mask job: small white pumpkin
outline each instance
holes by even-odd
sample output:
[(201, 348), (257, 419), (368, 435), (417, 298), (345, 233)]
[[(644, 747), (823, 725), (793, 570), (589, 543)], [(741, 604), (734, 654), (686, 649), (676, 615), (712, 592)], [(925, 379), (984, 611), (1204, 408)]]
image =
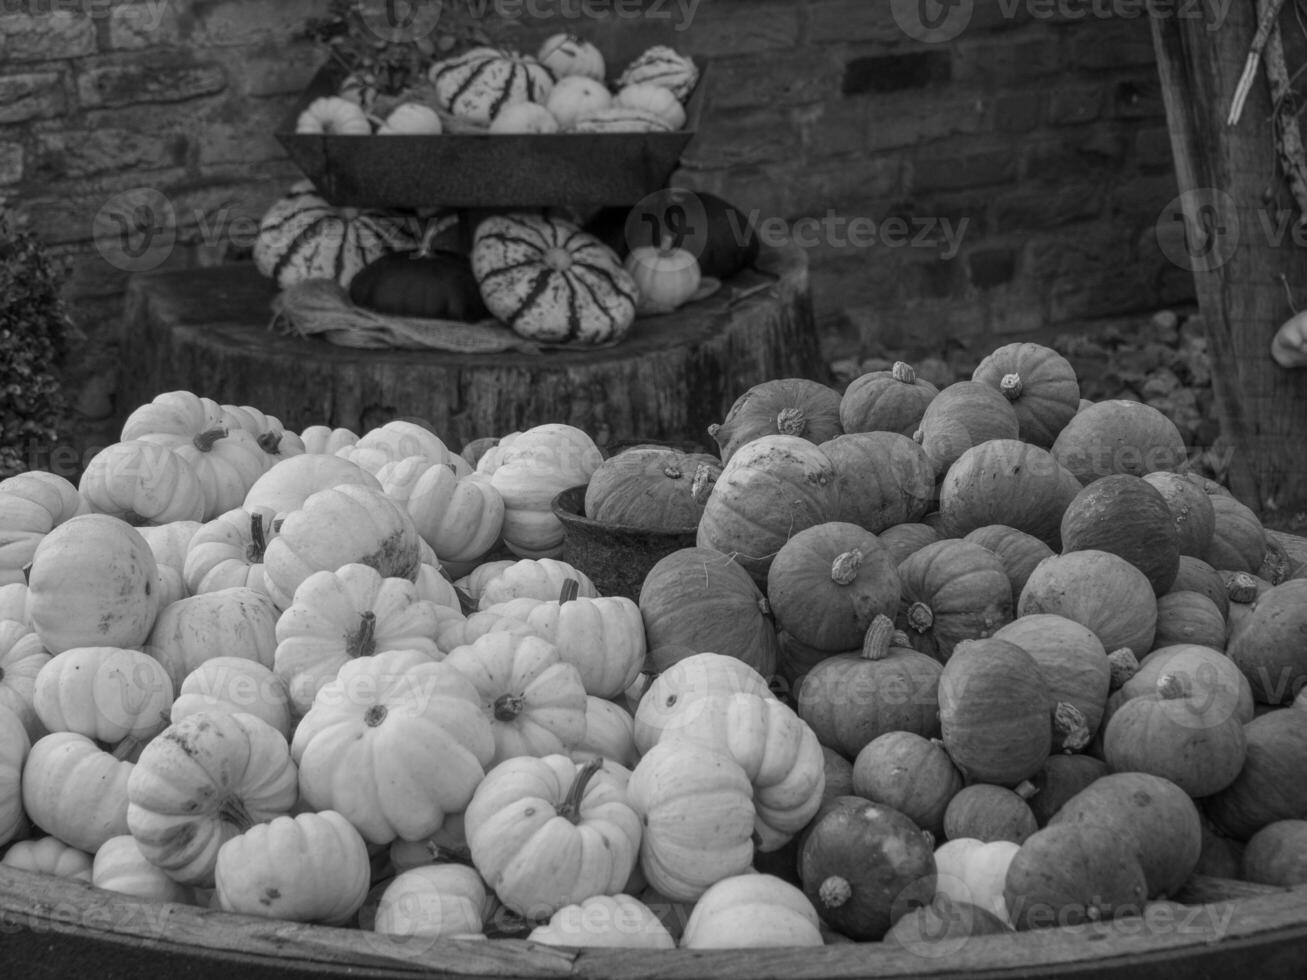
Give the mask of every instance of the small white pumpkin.
[(298, 117), (295, 131), (300, 134), (325, 135), (371, 135), (372, 129), (371, 124), (361, 106), (355, 102), (335, 95), (315, 99)]
[(642, 109), (653, 113), (663, 118), (672, 129), (679, 130), (685, 126), (687, 119), (687, 113), (682, 103), (670, 89), (647, 81), (626, 86), (619, 92), (614, 101), (614, 105), (627, 108)]
[(613, 95), (602, 82), (581, 75), (563, 77), (554, 87), (546, 106), (564, 129), (572, 128), (580, 119), (611, 107), (613, 102)]
[(551, 70), (556, 78), (561, 79), (568, 76), (582, 76), (601, 81), (606, 77), (606, 64), (603, 55), (594, 44), (569, 33), (558, 33), (545, 40), (537, 53), (537, 60)]
[(429, 107), (418, 103), (403, 103), (390, 112), (378, 130), (379, 135), (440, 135), (443, 131), (443, 125), (439, 114)]
[(674, 310), (690, 300), (698, 291), (703, 280), (698, 260), (689, 250), (674, 245), (669, 235), (659, 246), (642, 246), (632, 249), (623, 266), (635, 281), (639, 290), (641, 312), (649, 312)]

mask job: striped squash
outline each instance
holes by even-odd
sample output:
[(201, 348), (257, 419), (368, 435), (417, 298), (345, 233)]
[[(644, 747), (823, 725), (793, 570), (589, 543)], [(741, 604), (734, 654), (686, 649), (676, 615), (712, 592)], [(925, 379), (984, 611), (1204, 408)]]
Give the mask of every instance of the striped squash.
[(669, 89), (683, 102), (688, 99), (699, 79), (699, 69), (691, 58), (678, 53), (670, 47), (659, 45), (648, 49), (628, 65), (618, 80), (618, 89), (635, 84), (655, 84)]
[(598, 344), (621, 339), (627, 333), (635, 317), (638, 290), (633, 279), (623, 269), (615, 253), (597, 239), (565, 220), (528, 214), (490, 216), (477, 227), (472, 254), (473, 270), (488, 310), (520, 335), (538, 341)]
[(523, 102), (546, 103), (555, 80), (549, 69), (530, 56), (491, 47), (477, 47), (457, 56), (437, 62), (429, 70), (429, 80), (433, 83), (440, 106), (458, 117), (487, 126), (504, 107)]
[(674, 129), (668, 120), (656, 113), (646, 109), (623, 106), (615, 106), (606, 109), (598, 110), (583, 117), (576, 122), (570, 131), (578, 133), (616, 133), (669, 132)]
[(252, 255), (258, 270), (284, 288), (307, 279), (334, 279), (345, 288), (362, 268), (389, 252), (413, 250), (420, 244), (417, 228), (382, 212), (358, 212), (351, 209), (336, 209), (318, 194), (311, 182), (301, 181), (294, 184), (289, 193), (271, 206), (262, 219)]

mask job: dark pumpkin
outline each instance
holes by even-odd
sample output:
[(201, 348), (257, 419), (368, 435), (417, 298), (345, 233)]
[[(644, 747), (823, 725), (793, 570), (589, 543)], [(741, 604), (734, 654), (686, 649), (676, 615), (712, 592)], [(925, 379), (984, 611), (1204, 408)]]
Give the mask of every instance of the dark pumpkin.
[(1034, 792), (1033, 784), (1026, 782), (1013, 789), (982, 783), (973, 784), (964, 788), (953, 796), (944, 812), (943, 829), (947, 839), (970, 838), (988, 842), (1003, 840), (1020, 844), (1038, 829), (1036, 819), (1027, 801)]
[(1017, 413), (1022, 440), (1044, 448), (1051, 447), (1056, 437), (1077, 412), (1080, 405), (1080, 389), (1074, 368), (1065, 357), (1047, 346), (1030, 342), (1018, 342), (1001, 346), (983, 359), (973, 372), (972, 379), (992, 385), (1011, 401)]
[(917, 520), (924, 515), (935, 497), (935, 480), (933, 468), (921, 447), (907, 436), (891, 431), (844, 433), (820, 445), (834, 468), (837, 499), (835, 519), (855, 524), (877, 534)]
[(1143, 478), (1127, 474), (1117, 474), (1098, 479), (1085, 486), (1070, 503), (1062, 517), (1061, 528), (1063, 553), (1094, 550), (1115, 554), (1129, 561), (1147, 577), (1155, 595), (1160, 596), (1170, 589), (1179, 569), (1179, 547), (1178, 534), (1169, 508), (1161, 493)]
[(723, 422), (709, 427), (708, 433), (719, 445), (722, 461), (727, 462), (742, 445), (767, 435), (784, 435), (801, 437), (819, 444), (843, 433), (839, 418), (840, 396), (832, 389), (817, 382), (799, 378), (765, 381), (748, 389), (736, 399)]
[(906, 815), (919, 827), (930, 832), (938, 839), (944, 833), (944, 817), (951, 800), (963, 787), (963, 779), (940, 741), (925, 738), (912, 732), (896, 731), (882, 734), (862, 748), (853, 764), (853, 790), (855, 795), (892, 808)]
[(1286, 819), (1269, 824), (1252, 836), (1242, 854), (1242, 879), (1250, 882), (1283, 887), (1292, 887), (1307, 884), (1307, 819)]
[(918, 429), (912, 437), (922, 445), (938, 476), (942, 476), (966, 450), (992, 439), (1018, 439), (1019, 425), (1013, 405), (995, 388), (982, 382), (959, 381), (943, 389), (927, 406)]
[(1279, 820), (1302, 819), (1307, 815), (1307, 780), (1302, 777), (1307, 771), (1307, 712), (1298, 707), (1273, 709), (1244, 725), (1246, 752), (1244, 764), (1235, 780), (1226, 788), (1205, 801), (1206, 812), (1220, 832), (1238, 841), (1246, 841), (1264, 827)]
[(1051, 449), (1054, 456), (1085, 485), (1101, 477), (1121, 473), (1139, 476), (1158, 470), (1176, 470), (1186, 462), (1187, 456), (1182, 435), (1173, 421), (1157, 409), (1143, 403), (1118, 398), (1095, 403), (1083, 409), (1071, 419), (1059, 434)]
[(946, 538), (915, 551), (898, 566), (903, 592), (896, 625), (906, 634), (914, 648), (946, 662), (960, 641), (987, 637), (1012, 620), (1014, 604), (1010, 580), (1001, 560), (988, 549), (960, 539)]
[(1040, 827), (1045, 826), (1064, 803), (1098, 779), (1111, 772), (1105, 761), (1090, 755), (1058, 753), (1050, 756), (1038, 772), (1031, 777), (1030, 782), (1036, 790), (1029, 800), (1029, 805)]
[(351, 280), (349, 292), (351, 301), (358, 306), (388, 315), (474, 322), (489, 317), (467, 256), (451, 251), (420, 251), (386, 254), (364, 268)]
[(1218, 571), (1202, 559), (1182, 553), (1176, 578), (1171, 587), (1171, 592), (1190, 591), (1199, 593), (1212, 600), (1217, 607), (1223, 619), (1228, 615), (1229, 601), (1226, 583)]
[(895, 363), (890, 370), (865, 373), (851, 382), (841, 399), (840, 417), (846, 433), (891, 432), (911, 437), (918, 428), (926, 408), (938, 393), (938, 387), (918, 377), (911, 365), (901, 361)]
[(982, 546), (995, 553), (1002, 561), (1012, 585), (1014, 598), (1019, 596), (1035, 567), (1043, 560), (1053, 555), (1054, 551), (1048, 544), (1025, 532), (1005, 525), (988, 525), (971, 530), (962, 539)]
[(1192, 591), (1177, 591), (1173, 590), (1158, 598), (1158, 617), (1154, 643), (1155, 648), (1187, 643), (1222, 649), (1225, 645), (1227, 626), (1225, 619), (1214, 601), (1205, 595)]
[(1018, 930), (1080, 925), (1088, 921), (1103, 921), (1118, 915), (1141, 914), (1147, 898), (1146, 876), (1129, 840), (1100, 825), (1051, 825), (1028, 837), (1011, 861), (1003, 894), (1010, 916)]
[(1203, 556), (1208, 563), (1222, 571), (1258, 573), (1265, 562), (1268, 545), (1264, 527), (1255, 512), (1232, 496), (1212, 495), (1210, 499), (1215, 513), (1214, 532), (1207, 551)]
[(928, 524), (917, 522), (910, 522), (891, 526), (878, 533), (879, 540), (900, 565), (910, 555), (929, 545), (941, 540), (941, 535), (936, 528)]
[(1215, 512), (1211, 498), (1198, 484), (1183, 475), (1169, 471), (1162, 470), (1146, 474), (1143, 478), (1161, 493), (1172, 515), (1177, 531), (1180, 555), (1201, 558), (1208, 551), (1215, 528)]
[(931, 902), (935, 888), (935, 863), (932, 848), (925, 835), (908, 817), (892, 808), (855, 797), (840, 797), (807, 830), (799, 858), (799, 870), (804, 892), (823, 921), (845, 936), (861, 942), (880, 940), (896, 920), (913, 908)]
[(1018, 600), (1018, 616), (1036, 613), (1053, 613), (1078, 622), (1092, 630), (1109, 653), (1127, 646), (1140, 658), (1153, 648), (1157, 616), (1157, 602), (1148, 579), (1142, 571), (1120, 556), (1100, 550), (1083, 550), (1050, 557), (1041, 562), (1031, 574)]
[(1263, 592), (1230, 637), (1228, 655), (1248, 679), (1254, 696), (1261, 703), (1275, 705), (1290, 703), (1307, 684), (1307, 580), (1292, 579)]
[(720, 460), (707, 454), (686, 453), (670, 447), (636, 446), (618, 453), (602, 462), (592, 475), (585, 493), (584, 510), (588, 518), (606, 523), (653, 530), (695, 531), (702, 514), (704, 503), (722, 469)]

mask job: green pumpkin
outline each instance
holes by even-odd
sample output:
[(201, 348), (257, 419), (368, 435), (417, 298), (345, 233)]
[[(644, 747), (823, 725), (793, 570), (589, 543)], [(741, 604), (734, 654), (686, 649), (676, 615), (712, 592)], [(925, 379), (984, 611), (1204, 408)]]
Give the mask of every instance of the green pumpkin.
[(386, 315), (475, 322), (489, 317), (467, 257), (455, 252), (432, 249), (388, 254), (376, 260), (360, 271), (350, 284), (350, 299), (355, 305)]

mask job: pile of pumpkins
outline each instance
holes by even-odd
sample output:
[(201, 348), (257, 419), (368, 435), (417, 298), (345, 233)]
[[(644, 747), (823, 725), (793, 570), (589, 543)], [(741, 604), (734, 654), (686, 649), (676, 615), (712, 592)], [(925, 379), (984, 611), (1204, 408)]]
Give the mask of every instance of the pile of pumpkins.
[[(1184, 474), (1185, 448), (1169, 419), (1137, 401), (1082, 402), (1071, 366), (1051, 349), (1024, 342), (996, 349), (968, 379), (937, 390), (904, 364), (858, 378), (844, 393), (799, 378), (766, 382), (744, 393), (712, 435), (716, 453), (644, 444), (607, 457), (580, 429), (551, 423), (452, 449), (419, 421), (395, 420), (363, 434), (318, 425), (295, 434), (261, 411), (175, 391), (135, 410), (117, 442), (92, 459), (78, 485), (35, 471), (0, 482), (0, 837), (6, 865), (87, 879), (101, 888), (267, 917), (357, 927), (369, 941), (517, 936), (564, 946), (746, 948), (874, 941), (921, 952), (971, 935), (1108, 921), (1177, 895), (1195, 873), (1282, 885), (1307, 882), (1307, 645), (1307, 574), (1271, 545), (1256, 515), (1219, 487)], [(697, 528), (697, 543), (656, 560), (636, 598), (600, 595), (585, 571), (564, 561), (554, 495), (584, 485), (591, 519), (652, 528)]]
[(364, 79), (351, 75), (342, 82), (338, 94), (313, 100), (297, 119), (296, 133), (350, 136), (436, 136), (448, 131), (499, 134), (614, 133), (672, 132), (683, 129), (687, 121), (686, 103), (699, 81), (700, 70), (692, 58), (664, 45), (652, 46), (627, 65), (610, 83), (606, 59), (594, 44), (573, 34), (561, 33), (547, 38), (535, 54), (481, 45), (431, 63), (424, 84), (396, 96), (380, 96)]

